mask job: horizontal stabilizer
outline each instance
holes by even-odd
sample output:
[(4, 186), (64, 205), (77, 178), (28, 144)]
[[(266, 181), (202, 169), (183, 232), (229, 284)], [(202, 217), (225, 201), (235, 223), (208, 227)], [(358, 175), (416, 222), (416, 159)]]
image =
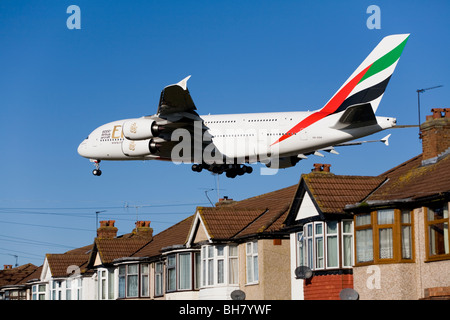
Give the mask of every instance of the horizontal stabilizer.
[(371, 105), (370, 103), (362, 103), (364, 104), (359, 104), (348, 107), (342, 115), (338, 121), (333, 127), (333, 128), (337, 129), (354, 128), (373, 125), (378, 123), (377, 121)]

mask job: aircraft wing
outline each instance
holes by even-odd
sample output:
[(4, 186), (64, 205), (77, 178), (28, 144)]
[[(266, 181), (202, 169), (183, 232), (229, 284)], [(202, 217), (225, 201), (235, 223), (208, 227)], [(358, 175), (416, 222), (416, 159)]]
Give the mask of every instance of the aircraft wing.
[(165, 116), (176, 113), (180, 113), (184, 112), (197, 114), (195, 111), (196, 107), (187, 88), (187, 80), (191, 77), (190, 75), (176, 84), (170, 85), (164, 88), (161, 93), (157, 114), (160, 116)]

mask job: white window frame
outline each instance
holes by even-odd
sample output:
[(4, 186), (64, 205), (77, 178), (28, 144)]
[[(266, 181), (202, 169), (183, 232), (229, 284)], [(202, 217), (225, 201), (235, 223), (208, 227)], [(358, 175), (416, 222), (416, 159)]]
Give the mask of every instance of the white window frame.
[[(205, 288), (209, 287), (218, 286), (237, 285), (239, 282), (239, 271), (234, 269), (235, 275), (230, 274), (234, 271), (230, 267), (231, 262), (239, 268), (238, 259), (238, 247), (235, 245), (204, 245), (201, 249), (200, 263), (201, 271), (199, 274), (201, 275), (201, 288)], [(236, 254), (232, 254), (230, 248), (234, 248)], [(231, 283), (233, 277), (235, 283)]]
[[(305, 265), (313, 270), (333, 270), (338, 269), (351, 268), (354, 262), (353, 245), (353, 220), (345, 219), (340, 221), (333, 220), (331, 221), (321, 221), (309, 222), (303, 226), (303, 232), (296, 232), (296, 238), (297, 266)], [(329, 253), (328, 251), (329, 239), (329, 238), (336, 237), (336, 244), (337, 246), (334, 253), (336, 255), (337, 265), (329, 266)], [(351, 265), (344, 265), (344, 254), (350, 250), (350, 255)], [(328, 233), (328, 223), (336, 223), (336, 233)], [(344, 237), (350, 237), (351, 248), (344, 248), (345, 243)], [(350, 223), (351, 228), (349, 232), (344, 232), (344, 223)], [(319, 265), (318, 258), (323, 259)], [(321, 257), (320, 253), (321, 251), (323, 254)]]
[[(354, 229), (353, 220), (349, 219), (343, 219), (341, 222), (341, 245), (342, 263), (342, 268), (351, 268), (354, 264)], [(347, 251), (350, 251), (350, 265), (346, 265), (345, 262), (345, 256)], [(350, 248), (346, 248), (345, 245), (345, 237), (350, 237)], [(349, 232), (345, 232), (344, 223), (350, 223), (350, 230)]]
[(164, 295), (164, 263), (162, 262), (156, 262), (155, 265), (155, 282), (154, 293), (155, 297), (159, 297)]
[[(258, 284), (259, 282), (259, 269), (258, 246), (258, 242), (257, 240), (255, 241), (245, 243), (246, 253), (246, 284)], [(255, 270), (255, 265), (257, 268), (257, 270)]]

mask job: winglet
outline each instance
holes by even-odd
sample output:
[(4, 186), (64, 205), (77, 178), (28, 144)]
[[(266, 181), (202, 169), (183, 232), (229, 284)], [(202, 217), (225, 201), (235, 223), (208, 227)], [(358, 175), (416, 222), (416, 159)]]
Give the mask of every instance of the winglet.
[(188, 76), (176, 84), (185, 90), (187, 89), (187, 82), (191, 76), (191, 75)]

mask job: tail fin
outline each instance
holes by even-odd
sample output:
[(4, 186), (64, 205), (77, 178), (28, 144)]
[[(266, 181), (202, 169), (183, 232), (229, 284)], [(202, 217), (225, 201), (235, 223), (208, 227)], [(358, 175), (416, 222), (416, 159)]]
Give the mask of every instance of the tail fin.
[(400, 34), (385, 37), (381, 41), (362, 63), (320, 111), (328, 115), (340, 112), (346, 110), (348, 107), (360, 104), (370, 104), (375, 114), (388, 83), (394, 71), (404, 47), (409, 37), (409, 34)]

